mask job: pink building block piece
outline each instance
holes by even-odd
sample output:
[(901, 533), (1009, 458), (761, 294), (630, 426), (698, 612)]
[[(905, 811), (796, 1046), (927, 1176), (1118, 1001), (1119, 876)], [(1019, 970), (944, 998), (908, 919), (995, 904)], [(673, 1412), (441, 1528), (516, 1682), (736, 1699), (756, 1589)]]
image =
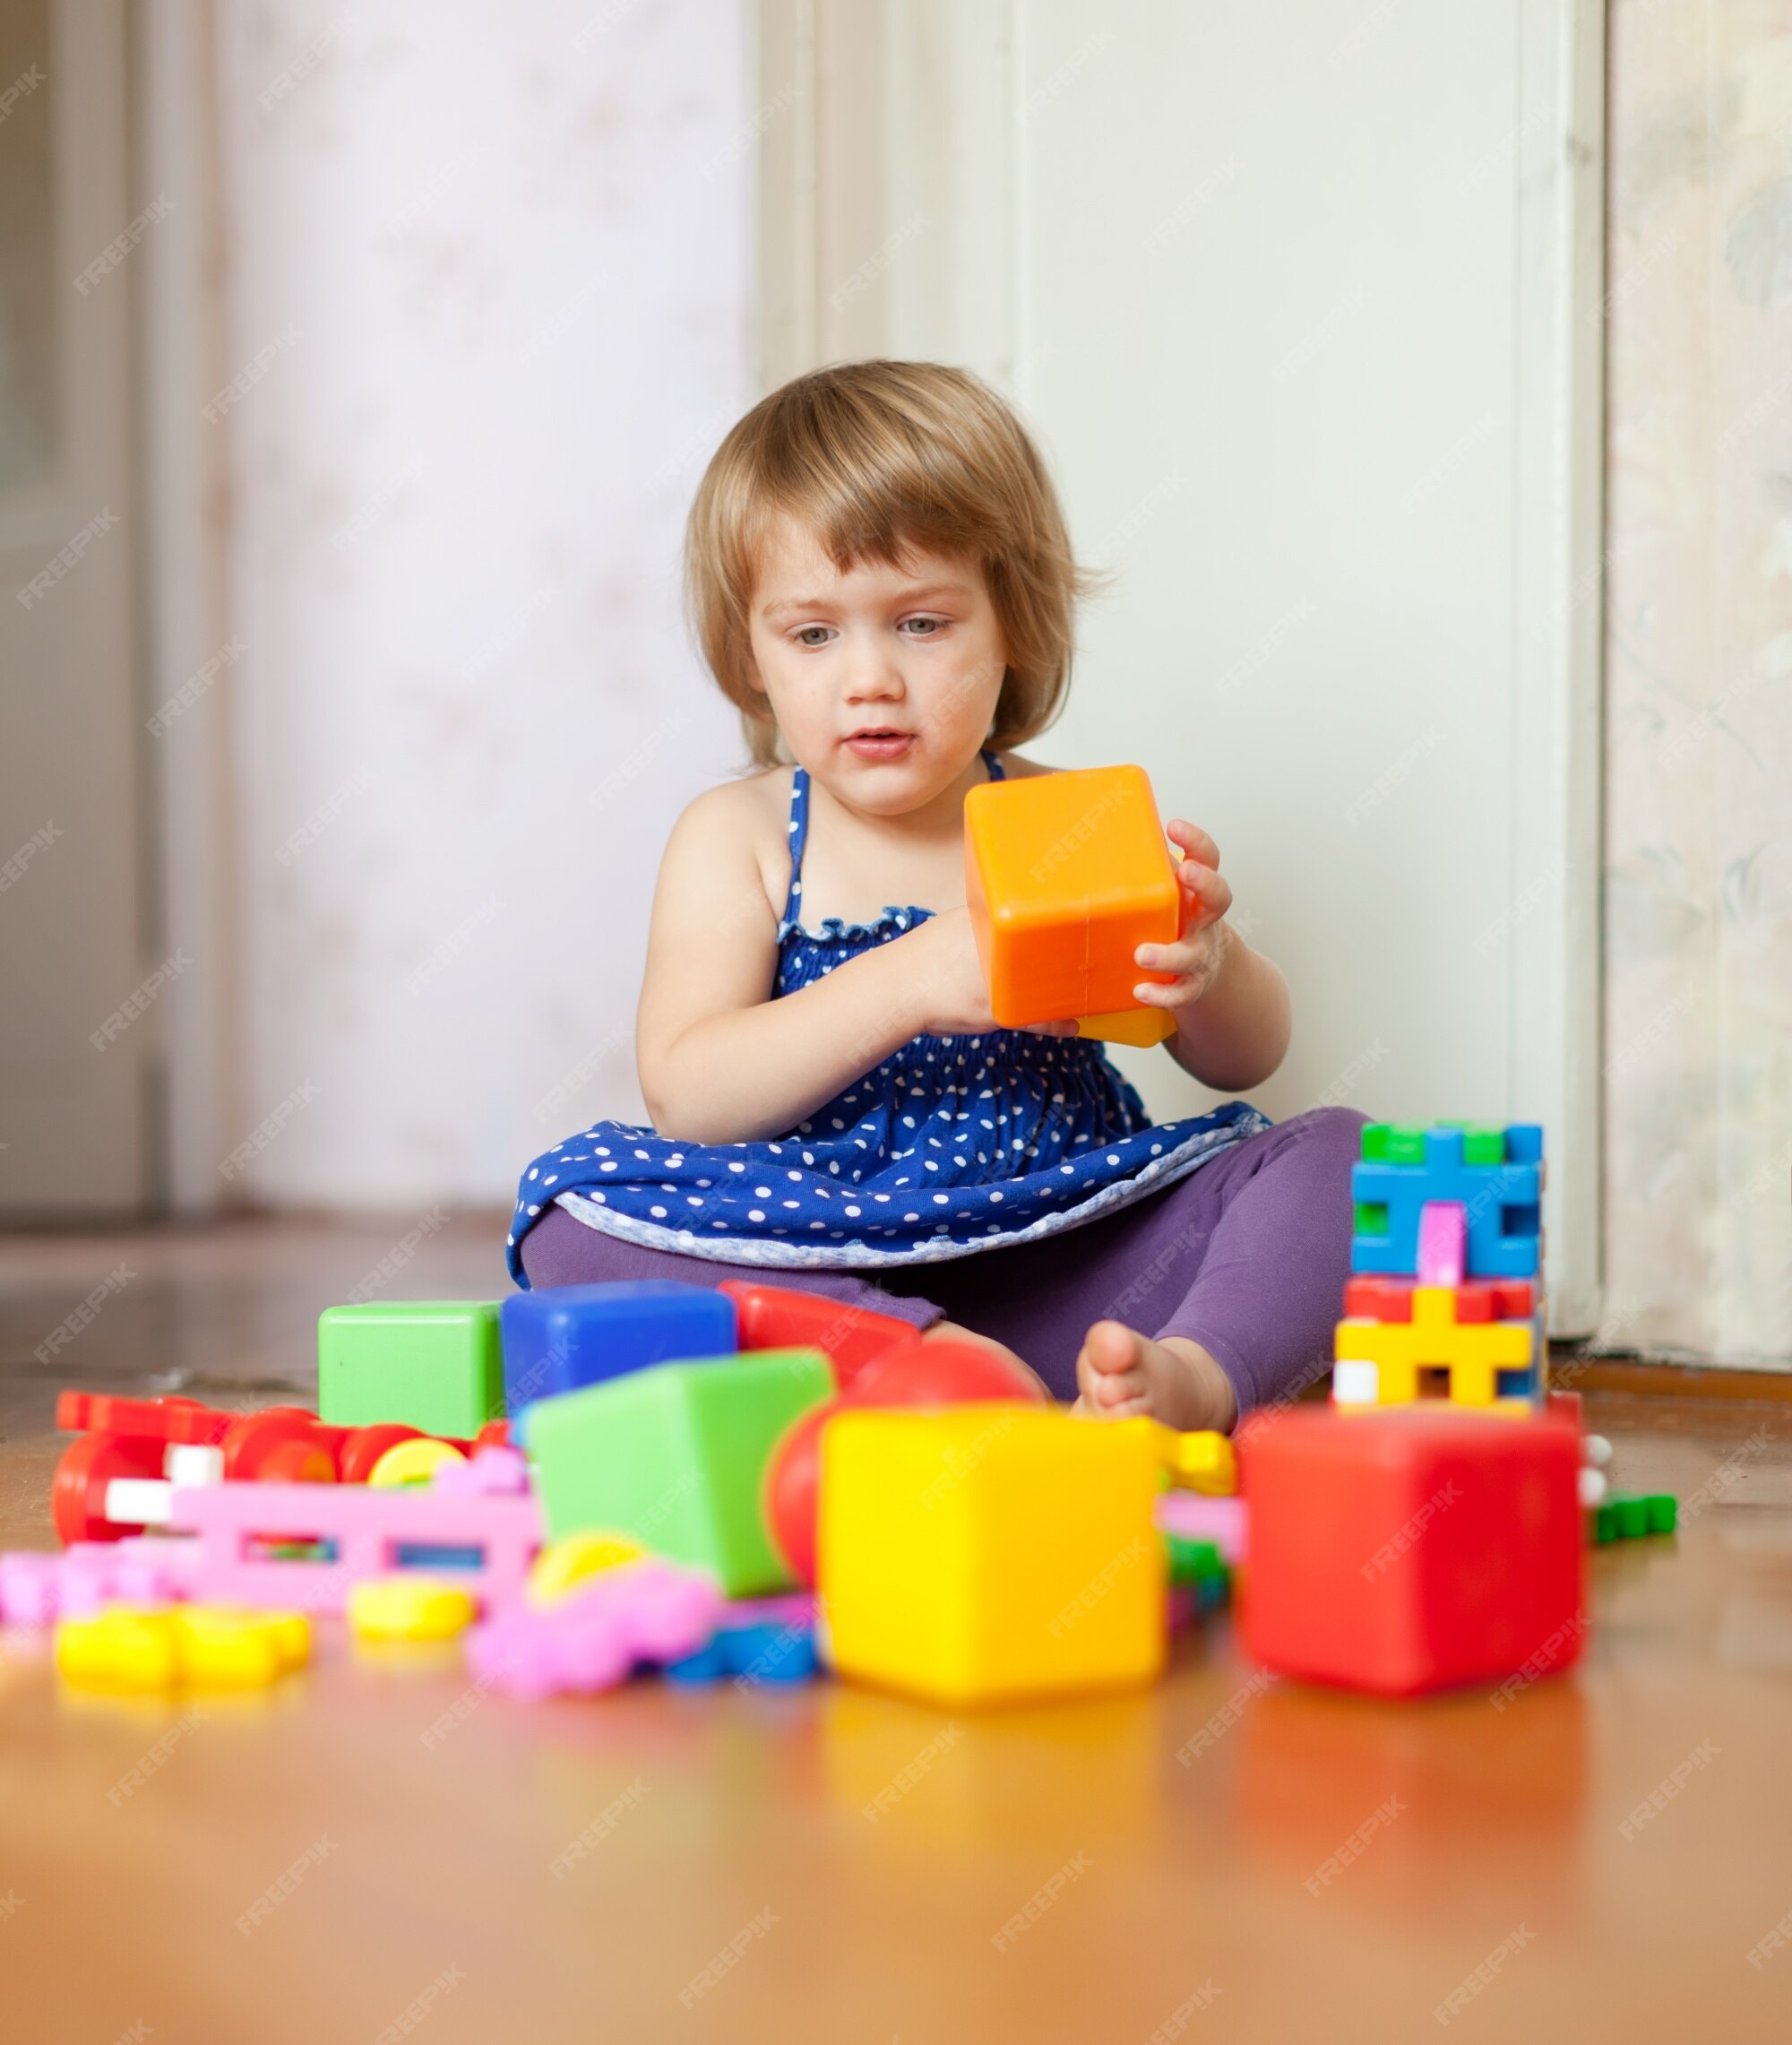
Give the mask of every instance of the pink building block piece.
[[(169, 1526), (198, 1535), (199, 1555), (182, 1568), (188, 1596), (280, 1609), (341, 1610), (352, 1583), (411, 1566), (452, 1581), (488, 1609), (520, 1601), (530, 1562), (544, 1540), (539, 1504), (532, 1494), (457, 1496), (432, 1486), (415, 1488), (255, 1482), (173, 1489)], [(321, 1542), (334, 1547), (331, 1559), (278, 1557), (256, 1550), (269, 1543)], [(401, 1557), (401, 1550), (478, 1549), (478, 1565), (412, 1552)]]
[(590, 1577), (578, 1592), (546, 1609), (521, 1606), (501, 1612), (468, 1634), (467, 1662), (483, 1687), (534, 1701), (557, 1694), (592, 1694), (619, 1686), (638, 1662), (665, 1663), (683, 1659), (707, 1644), (727, 1604), (710, 1574), (648, 1557)]
[(430, 1488), (440, 1495), (461, 1497), (483, 1496), (517, 1496), (529, 1492), (530, 1486), (526, 1459), (520, 1451), (503, 1445), (492, 1445), (478, 1449), (470, 1461), (443, 1465), (431, 1480)]
[(58, 1615), (61, 1555), (31, 1551), (17, 1551), (0, 1555), (0, 1623), (39, 1627), (52, 1623)]
[(1467, 1212), (1463, 1203), (1451, 1201), (1424, 1202), (1419, 1217), (1417, 1253), (1417, 1278), (1419, 1285), (1457, 1287), (1464, 1283), (1467, 1247)]
[(122, 1553), (123, 1543), (79, 1542), (62, 1553), (16, 1552), (0, 1556), (0, 1623), (45, 1627), (60, 1618), (92, 1617), (117, 1601), (145, 1608), (167, 1604), (179, 1595), (172, 1573), (151, 1557)]
[(1228, 1566), (1236, 1563), (1245, 1556), (1247, 1514), (1244, 1500), (1235, 1496), (1213, 1497), (1179, 1489), (1164, 1492), (1156, 1502), (1155, 1521), (1161, 1532), (1189, 1540), (1211, 1541)]

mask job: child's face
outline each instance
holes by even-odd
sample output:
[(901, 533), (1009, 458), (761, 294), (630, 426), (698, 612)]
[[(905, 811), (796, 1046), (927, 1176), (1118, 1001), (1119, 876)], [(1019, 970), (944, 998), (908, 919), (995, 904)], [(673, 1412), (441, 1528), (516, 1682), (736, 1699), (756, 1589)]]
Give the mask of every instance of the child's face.
[(954, 785), (989, 733), (1005, 666), (1001, 630), (979, 566), (916, 548), (900, 567), (864, 560), (843, 575), (806, 531), (788, 519), (780, 522), (767, 547), (749, 614), (755, 678), (796, 760), (851, 807), (890, 815), (915, 809)]

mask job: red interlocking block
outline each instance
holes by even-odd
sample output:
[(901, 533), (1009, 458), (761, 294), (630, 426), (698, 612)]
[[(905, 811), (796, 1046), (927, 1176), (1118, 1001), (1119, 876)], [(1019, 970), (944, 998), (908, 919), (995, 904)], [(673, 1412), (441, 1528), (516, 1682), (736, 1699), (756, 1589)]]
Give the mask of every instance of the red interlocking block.
[(1340, 1414), (1314, 1409), (1284, 1413), (1274, 1427), (1240, 1430), (1240, 1482), (1248, 1514), (1248, 1557), (1239, 1601), (1245, 1644), (1256, 1660), (1278, 1673), (1390, 1696), (1409, 1696), (1460, 1684), (1548, 1673), (1573, 1662), (1584, 1644), (1581, 1514), (1576, 1484), (1581, 1450), (1576, 1430), (1562, 1424), (1430, 1407)]
[(848, 1307), (827, 1296), (794, 1288), (781, 1288), (743, 1281), (724, 1281), (717, 1288), (736, 1301), (740, 1350), (813, 1346), (822, 1348), (833, 1362), (838, 1386), (844, 1392), (865, 1365), (893, 1346), (918, 1340), (918, 1331), (908, 1322), (865, 1309)]

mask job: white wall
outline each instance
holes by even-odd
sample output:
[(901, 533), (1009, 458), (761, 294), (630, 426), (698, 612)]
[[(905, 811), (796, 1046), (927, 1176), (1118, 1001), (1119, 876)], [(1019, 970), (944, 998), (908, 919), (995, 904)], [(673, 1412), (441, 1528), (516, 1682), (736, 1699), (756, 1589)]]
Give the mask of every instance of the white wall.
[[(1236, 892), (1238, 927), (1286, 967), (1295, 991), (1296, 1038), (1285, 1070), (1254, 1096), (1278, 1117), (1330, 1100), (1400, 1119), (1541, 1119), (1548, 1127), (1550, 1274), (1557, 1331), (1590, 1327), (1596, 1303), (1599, 10), (1588, 0), (1460, 0), (1449, 8), (1338, 7), (1322, 0), (1193, 8), (1174, 0), (914, 0), (879, 8), (816, 0), (813, 40), (791, 0), (765, 0), (815, 80), (814, 199), (801, 166), (768, 199), (768, 227), (809, 257), (773, 261), (798, 311), (767, 304), (766, 332), (823, 357), (874, 348), (966, 362), (1015, 398), (1060, 479), (1078, 552), (1119, 576), (1112, 595), (1088, 611), (1068, 712), (1034, 750), (1052, 764), (1144, 763), (1165, 807), (1211, 831)], [(1207, 1099), (1159, 1052), (1119, 1054), (1158, 1114), (1186, 1113)], [(864, 135), (874, 137), (883, 175), (850, 215), (837, 195)], [(878, 80), (875, 116), (854, 114), (867, 76)]]
[(217, 427), (231, 436), (232, 621), (246, 645), (236, 678), (242, 827), (247, 1163), (232, 1182), (272, 1203), (505, 1202), (526, 1160), (593, 1115), (639, 1115), (630, 1036), (657, 852), (679, 807), (737, 760), (737, 725), (689, 648), (676, 591), (678, 535), (693, 488), (717, 438), (754, 395), (749, 329), (753, 130), (745, 22), (734, 0), (357, 1), (290, 0), (220, 10), (231, 364), (251, 376)]

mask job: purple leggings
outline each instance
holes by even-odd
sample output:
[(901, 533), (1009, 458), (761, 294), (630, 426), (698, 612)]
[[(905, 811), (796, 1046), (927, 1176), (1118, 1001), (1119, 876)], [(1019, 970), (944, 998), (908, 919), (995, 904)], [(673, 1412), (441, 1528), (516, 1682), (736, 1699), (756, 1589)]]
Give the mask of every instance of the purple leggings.
[(927, 1264), (882, 1268), (874, 1279), (854, 1273), (728, 1264), (633, 1245), (585, 1224), (557, 1205), (547, 1211), (521, 1243), (521, 1259), (531, 1287), (668, 1277), (711, 1285), (729, 1277), (799, 1287), (926, 1326), (943, 1317), (1004, 1343), (1025, 1359), (1060, 1400), (1076, 1396), (1075, 1360), (1089, 1324), (1110, 1316), (1153, 1336), (1179, 1335), (1199, 1342), (1232, 1380), (1241, 1413), (1313, 1380), (1329, 1365), (1348, 1266), (1352, 1222), (1349, 1176), (1365, 1117), (1335, 1106), (1308, 1111), (1247, 1140), (1153, 1196), (1056, 1236)]

